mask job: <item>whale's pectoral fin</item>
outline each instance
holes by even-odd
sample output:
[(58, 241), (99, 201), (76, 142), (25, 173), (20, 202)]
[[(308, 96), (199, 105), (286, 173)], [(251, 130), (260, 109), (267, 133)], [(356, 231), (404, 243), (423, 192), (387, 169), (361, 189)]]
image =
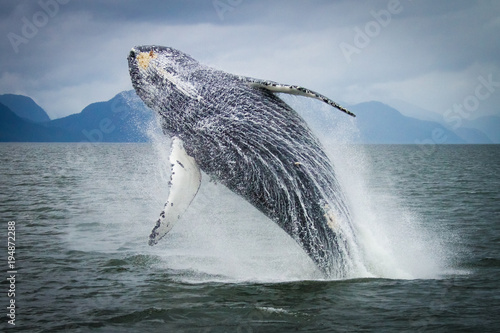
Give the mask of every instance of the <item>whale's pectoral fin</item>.
[(201, 181), (201, 175), (200, 170), (193, 157), (189, 156), (184, 149), (182, 140), (176, 137), (172, 138), (172, 145), (170, 157), (171, 170), (170, 193), (167, 201), (154, 228), (153, 229), (149, 238), (149, 245), (154, 245), (171, 230), (173, 226), (189, 206), (199, 189)]
[(346, 109), (330, 99), (325, 96), (300, 86), (283, 84), (271, 81), (263, 80), (240, 76), (239, 79), (247, 83), (251, 86), (268, 90), (272, 92), (280, 93), (284, 93), (302, 96), (314, 98), (324, 102), (330, 105), (351, 116), (355, 117), (355, 114)]

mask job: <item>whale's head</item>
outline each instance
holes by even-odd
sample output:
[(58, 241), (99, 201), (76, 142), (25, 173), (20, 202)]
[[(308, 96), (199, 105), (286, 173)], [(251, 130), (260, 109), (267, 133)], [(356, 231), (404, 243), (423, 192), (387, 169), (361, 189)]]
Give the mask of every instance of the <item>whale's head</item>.
[(160, 46), (135, 46), (130, 52), (128, 58), (129, 70), (133, 86), (140, 98), (150, 107), (159, 111), (156, 106), (157, 103), (166, 99), (187, 98), (201, 99), (195, 87), (189, 78), (191, 73), (199, 66), (199, 63), (188, 55), (173, 48)]

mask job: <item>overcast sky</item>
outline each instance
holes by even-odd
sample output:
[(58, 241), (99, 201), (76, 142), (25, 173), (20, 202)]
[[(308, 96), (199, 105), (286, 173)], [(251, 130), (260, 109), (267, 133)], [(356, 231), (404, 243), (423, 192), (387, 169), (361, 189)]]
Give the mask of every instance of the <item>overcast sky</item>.
[(434, 112), (443, 113), (458, 104), (465, 107), (462, 111), (466, 117), (500, 113), (500, 1), (451, 0), (447, 1), (388, 0), (372, 1), (255, 1), (247, 0), (163, 1), (100, 1), (62, 0), (16, 1), (0, 0), (1, 36), (0, 93), (16, 93), (30, 96), (54, 118), (78, 112), (92, 102), (108, 100), (121, 91), (132, 89), (128, 73), (126, 58), (131, 47), (142, 44), (155, 44), (176, 47), (203, 63), (233, 73), (304, 86), (326, 95), (334, 100), (352, 104), (372, 100), (389, 103), (394, 100), (401, 100)]

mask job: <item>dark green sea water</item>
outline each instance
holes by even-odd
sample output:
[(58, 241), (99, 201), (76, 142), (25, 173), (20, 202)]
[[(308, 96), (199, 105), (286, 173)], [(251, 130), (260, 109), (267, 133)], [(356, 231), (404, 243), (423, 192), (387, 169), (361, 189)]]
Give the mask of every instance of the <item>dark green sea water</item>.
[[(351, 146), (339, 151), (345, 156), (337, 163), (340, 180), (351, 203), (365, 271), (352, 272), (352, 279), (326, 282), (320, 278), (308, 258), (288, 236), (243, 200), (205, 177), (201, 190), (187, 213), (170, 234), (154, 247), (147, 246), (148, 236), (168, 194), (166, 152), (161, 146), (145, 144), (0, 144), (0, 220), (3, 254), (0, 307), (4, 312), (0, 330), (4, 332), (291, 332), (499, 332), (500, 326), (500, 146)], [(7, 229), (9, 221), (16, 221), (15, 327), (8, 324), (8, 304)]]

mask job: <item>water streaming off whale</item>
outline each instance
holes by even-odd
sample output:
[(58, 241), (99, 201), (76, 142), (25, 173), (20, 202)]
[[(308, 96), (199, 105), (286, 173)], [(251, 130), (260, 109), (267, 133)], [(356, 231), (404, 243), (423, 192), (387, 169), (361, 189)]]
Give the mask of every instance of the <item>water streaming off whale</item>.
[[(100, 221), (99, 226), (104, 232), (96, 234), (94, 229), (74, 226), (69, 239), (71, 246), (76, 249), (98, 248), (103, 251), (128, 251), (150, 255), (158, 259), (153, 265), (158, 269), (178, 272), (178, 278), (187, 281), (278, 281), (323, 279), (312, 262), (295, 241), (250, 204), (205, 174), (200, 191), (183, 218), (163, 241), (153, 248), (147, 246), (147, 237), (158, 210), (168, 195), (169, 165), (168, 159), (170, 144), (169, 139), (163, 135), (156, 123), (150, 126), (149, 132), (153, 142), (152, 150), (146, 146), (142, 148), (145, 158), (123, 161), (123, 165), (134, 165), (128, 176), (128, 193), (134, 193), (133, 198), (122, 197), (118, 188), (110, 182), (108, 188), (102, 181), (100, 185), (108, 189), (109, 193), (117, 191), (115, 199), (124, 205), (111, 205), (106, 209), (114, 209), (118, 222)], [(351, 208), (353, 226), (357, 235), (358, 255), (347, 278), (367, 277), (410, 278), (436, 277), (445, 272), (447, 255), (435, 230), (427, 230), (420, 225), (421, 219), (391, 190), (390, 179), (382, 180), (387, 187), (368, 191), (373, 175), (371, 171), (374, 162), (369, 159), (362, 146), (345, 144), (356, 135), (355, 123), (336, 117), (328, 107), (324, 108), (313, 101), (292, 97), (287, 100), (311, 125), (334, 160), (338, 179)], [(100, 167), (98, 147), (88, 147), (84, 158), (94, 162), (95, 167)], [(126, 204), (131, 200), (141, 200), (140, 210), (127, 211), (127, 206), (140, 207), (136, 204)], [(100, 220), (90, 213), (88, 220)], [(324, 121), (315, 121), (320, 116)], [(109, 238), (110, 233), (117, 235)]]
[[(399, 332), (406, 330), (475, 330), (491, 331), (498, 326), (498, 239), (500, 231), (495, 219), (498, 214), (498, 146), (438, 146), (432, 159), (411, 161), (421, 151), (419, 146), (354, 146), (337, 144), (343, 137), (341, 124), (324, 120), (318, 126), (309, 115), (324, 111), (299, 98), (289, 101), (313, 127), (318, 136), (326, 123), (337, 127), (334, 135), (327, 132), (326, 150), (334, 156), (336, 172), (350, 206), (362, 261), (368, 272), (352, 272), (350, 280), (324, 281), (309, 258), (293, 239), (250, 204), (224, 187), (205, 177), (203, 185), (189, 212), (156, 248), (147, 244), (152, 222), (168, 194), (168, 141), (162, 134), (155, 134), (159, 141), (152, 144), (2, 144), (2, 215), (4, 221), (15, 220), (20, 244), (16, 257), (19, 261), (19, 327), (24, 330), (140, 331), (225, 331), (238, 328), (256, 331), (308, 330), (319, 331), (332, 327)], [(330, 145), (337, 134), (337, 143)]]
[[(324, 96), (302, 87), (234, 75), (202, 65), (182, 52), (168, 47), (152, 46), (140, 46), (132, 49), (128, 58), (131, 79), (138, 96), (160, 116), (160, 124), (164, 133), (176, 140), (169, 159), (172, 164), (170, 195), (150, 236), (150, 244), (157, 244), (171, 229), (176, 220), (180, 218), (197, 193), (200, 182), (198, 167), (212, 180), (223, 185), (247, 201), (284, 230), (309, 256), (326, 278), (340, 279), (369, 274), (373, 253), (364, 245), (375, 239), (381, 254), (391, 250), (379, 235), (370, 238), (374, 233), (367, 229), (380, 229), (380, 223), (366, 228), (373, 216), (354, 217), (350, 207), (360, 203), (368, 208), (372, 202), (356, 197), (355, 186), (338, 179), (333, 162), (342, 164), (340, 156), (357, 155), (350, 151), (337, 148), (346, 146), (346, 138), (356, 131), (354, 125), (328, 129), (329, 137), (324, 130), (315, 135), (297, 112), (275, 94), (279, 92), (315, 98), (351, 115), (349, 111)], [(343, 178), (356, 177), (357, 167), (351, 164)], [(331, 123), (347, 124), (344, 118)], [(323, 135), (323, 144), (318, 140), (317, 135)], [(398, 237), (411, 228), (403, 228)], [(358, 233), (368, 239), (358, 240)], [(325, 146), (331, 143), (335, 143), (325, 151)], [(358, 180), (357, 186), (360, 190), (363, 185)], [(367, 220), (360, 224), (358, 220)]]
[(353, 117), (353, 114), (325, 96), (302, 87), (239, 76), (204, 66), (182, 52), (168, 47), (154, 46), (140, 46), (132, 49), (128, 58), (131, 79), (138, 96), (160, 116), (162, 132), (173, 138), (173, 148), (169, 159), (172, 166), (169, 196), (150, 236), (150, 245), (157, 244), (172, 228), (174, 224), (182, 215), (198, 191), (200, 183), (199, 168), (209, 176), (243, 198), (277, 224), (297, 242), (326, 277), (338, 279), (347, 277), (356, 267), (358, 252), (348, 205), (337, 179), (332, 164), (319, 141), (296, 111), (274, 94), (278, 92), (315, 98)]

